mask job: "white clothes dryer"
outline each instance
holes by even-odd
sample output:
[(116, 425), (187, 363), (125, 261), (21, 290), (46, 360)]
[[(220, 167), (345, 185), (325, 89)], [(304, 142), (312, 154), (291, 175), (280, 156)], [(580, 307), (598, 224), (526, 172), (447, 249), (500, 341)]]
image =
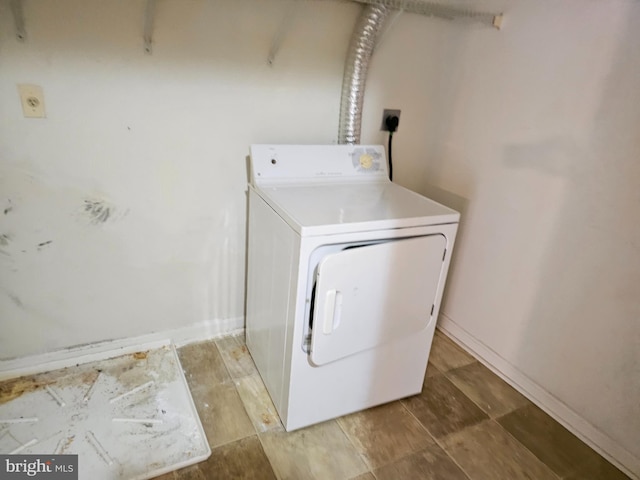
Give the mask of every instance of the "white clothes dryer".
[(389, 181), (383, 147), (355, 145), (312, 146), (256, 145), (251, 147), (251, 181), (249, 191), (248, 264), (246, 315), (246, 343), (285, 427), (289, 431), (411, 395), (421, 391), (459, 219), (459, 213)]

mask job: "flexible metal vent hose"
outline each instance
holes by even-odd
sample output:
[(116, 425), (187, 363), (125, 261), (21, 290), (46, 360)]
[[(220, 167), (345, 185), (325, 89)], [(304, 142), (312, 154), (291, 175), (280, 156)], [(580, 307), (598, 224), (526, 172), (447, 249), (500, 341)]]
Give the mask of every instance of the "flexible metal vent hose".
[[(400, 10), (409, 13), (413, 13), (428, 16), (433, 16), (451, 20), (455, 19), (464, 18), (470, 19), (491, 25), (497, 14), (493, 13), (478, 11), (458, 5), (453, 4), (448, 4), (442, 0), (433, 1), (425, 0), (352, 0), (358, 3), (383, 6), (391, 9)], [(473, 6), (473, 1), (468, 3)]]
[(502, 16), (491, 13), (474, 11), (469, 9), (446, 6), (439, 3), (423, 0), (354, 0), (357, 2), (366, 4), (354, 28), (345, 64), (341, 98), (338, 141), (342, 144), (355, 144), (360, 143), (362, 107), (368, 68), (378, 36), (386, 19), (395, 8), (412, 13), (449, 19), (465, 18), (486, 23), (500, 29)]
[(351, 40), (346, 60), (342, 87), (339, 128), (339, 144), (356, 144), (360, 142), (362, 109), (365, 85), (369, 63), (374, 49), (377, 37), (385, 20), (392, 10), (383, 5), (366, 5), (363, 10), (356, 24)]

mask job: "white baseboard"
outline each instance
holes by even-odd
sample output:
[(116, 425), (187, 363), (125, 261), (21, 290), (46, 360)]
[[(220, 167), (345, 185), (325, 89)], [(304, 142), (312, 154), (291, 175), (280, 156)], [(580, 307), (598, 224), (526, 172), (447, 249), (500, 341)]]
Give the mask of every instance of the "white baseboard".
[(244, 327), (244, 316), (227, 319), (206, 321), (180, 328), (147, 334), (139, 336), (106, 341), (77, 347), (73, 347), (47, 353), (21, 357), (14, 359), (0, 361), (0, 381), (11, 378), (53, 370), (127, 354), (142, 350), (147, 350), (171, 343), (179, 347), (186, 344), (220, 337), (240, 332)]
[(496, 374), (538, 406), (575, 435), (633, 479), (640, 480), (640, 460), (625, 448), (595, 427), (525, 374), (441, 312), (438, 323), (438, 328), (469, 352)]

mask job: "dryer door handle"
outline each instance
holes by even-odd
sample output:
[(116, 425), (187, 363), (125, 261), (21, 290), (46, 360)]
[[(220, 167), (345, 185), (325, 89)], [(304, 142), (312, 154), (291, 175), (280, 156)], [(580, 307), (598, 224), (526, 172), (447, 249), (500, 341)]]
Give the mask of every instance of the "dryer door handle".
[(342, 308), (342, 293), (335, 289), (326, 291), (323, 325), (323, 332), (326, 336), (330, 334), (340, 325)]

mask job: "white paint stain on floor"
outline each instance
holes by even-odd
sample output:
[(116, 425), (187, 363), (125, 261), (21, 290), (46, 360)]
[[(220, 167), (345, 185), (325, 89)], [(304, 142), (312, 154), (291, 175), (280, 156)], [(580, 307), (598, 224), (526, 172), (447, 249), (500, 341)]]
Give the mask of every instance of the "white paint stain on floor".
[(174, 347), (166, 346), (159, 348), (8, 381), (0, 384), (0, 454), (79, 454), (79, 477), (98, 480), (127, 479), (147, 479), (206, 459), (211, 452), (200, 421), (198, 417)]

